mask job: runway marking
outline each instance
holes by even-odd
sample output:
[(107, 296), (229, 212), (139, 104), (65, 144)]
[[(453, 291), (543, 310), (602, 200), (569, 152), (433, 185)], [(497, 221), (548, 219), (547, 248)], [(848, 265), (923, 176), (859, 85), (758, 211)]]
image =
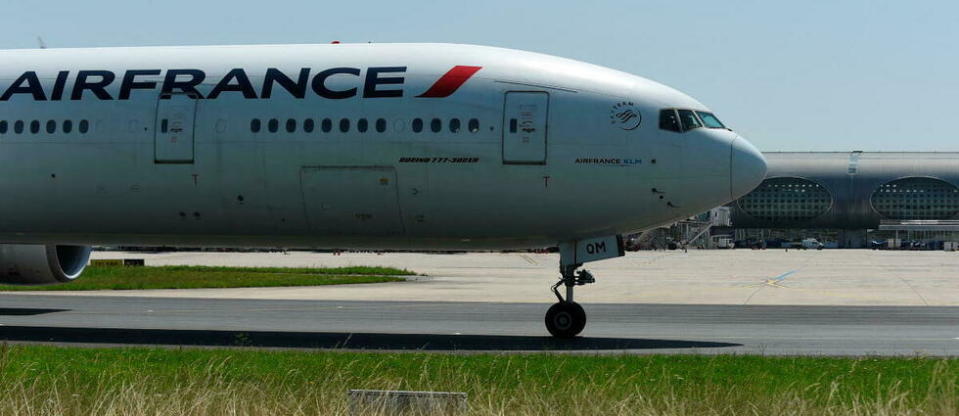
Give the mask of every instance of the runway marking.
[(784, 280), (791, 275), (796, 273), (799, 270), (794, 270), (781, 274), (781, 275), (774, 278), (773, 280), (782, 281)]
[(906, 279), (902, 277), (897, 275), (897, 278), (911, 290), (912, 290), (915, 295), (920, 298), (925, 305), (929, 307), (929, 304), (926, 298), (918, 291), (916, 287), (909, 283)]
[(789, 288), (781, 284), (790, 276), (798, 272), (798, 270), (794, 270), (782, 274), (778, 276), (771, 279), (766, 279), (761, 283), (753, 285), (750, 285), (750, 287), (760, 287), (769, 286), (779, 288)]
[(527, 262), (533, 265), (538, 265), (538, 262), (537, 262), (533, 259), (527, 255), (523, 254), (521, 254), (520, 257), (522, 258)]
[(754, 296), (760, 292), (763, 288), (767, 286), (777, 288), (787, 289), (790, 288), (781, 284), (790, 276), (798, 272), (799, 268), (782, 274), (771, 279), (767, 279), (760, 283), (752, 285), (746, 287), (754, 287), (757, 289), (752, 293), (750, 294), (743, 304), (745, 305), (749, 303)]
[(666, 254), (646, 259), (644, 259), (643, 263), (647, 264), (651, 264), (659, 260), (672, 256), (674, 254), (668, 253)]

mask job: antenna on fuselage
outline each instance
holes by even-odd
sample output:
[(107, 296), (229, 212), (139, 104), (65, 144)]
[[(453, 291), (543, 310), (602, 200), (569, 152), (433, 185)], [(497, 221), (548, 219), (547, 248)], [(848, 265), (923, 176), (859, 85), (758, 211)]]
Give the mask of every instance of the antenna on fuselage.
[(38, 44), (40, 49), (47, 49), (47, 46), (45, 42), (41, 36), (37, 36), (37, 38)]

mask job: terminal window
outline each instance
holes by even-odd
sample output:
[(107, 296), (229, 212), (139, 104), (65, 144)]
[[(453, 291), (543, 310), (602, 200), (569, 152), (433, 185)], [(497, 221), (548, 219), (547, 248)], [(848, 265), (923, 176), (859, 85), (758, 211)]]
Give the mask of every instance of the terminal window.
[(873, 193), (871, 200), (873, 207), (879, 214), (888, 219), (899, 220), (940, 220), (951, 219), (959, 215), (959, 188), (939, 179), (925, 177), (902, 178), (882, 185)]
[(832, 205), (832, 198), (829, 192), (818, 183), (803, 178), (772, 178), (766, 180), (755, 190), (738, 201), (740, 208), (748, 214), (756, 218), (769, 221), (805, 221), (813, 219), (827, 212)]

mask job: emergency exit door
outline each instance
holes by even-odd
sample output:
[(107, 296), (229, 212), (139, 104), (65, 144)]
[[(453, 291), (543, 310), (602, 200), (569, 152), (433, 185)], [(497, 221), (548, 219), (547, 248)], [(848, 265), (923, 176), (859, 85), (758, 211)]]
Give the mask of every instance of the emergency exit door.
[(503, 162), (507, 164), (546, 164), (546, 158), (548, 131), (547, 127), (549, 96), (546, 92), (507, 92), (505, 100), (503, 140)]
[(194, 159), (195, 124), (197, 105), (197, 100), (187, 94), (174, 94), (158, 100), (155, 134), (155, 162), (160, 163), (193, 163)]

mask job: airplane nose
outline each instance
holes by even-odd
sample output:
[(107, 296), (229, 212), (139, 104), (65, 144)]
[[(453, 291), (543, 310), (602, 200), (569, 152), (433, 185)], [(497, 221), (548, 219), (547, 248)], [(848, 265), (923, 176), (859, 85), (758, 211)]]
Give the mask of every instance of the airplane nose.
[(759, 150), (750, 143), (741, 137), (737, 137), (731, 144), (730, 177), (730, 195), (733, 200), (737, 199), (747, 194), (756, 188), (765, 178), (767, 170), (766, 160)]

